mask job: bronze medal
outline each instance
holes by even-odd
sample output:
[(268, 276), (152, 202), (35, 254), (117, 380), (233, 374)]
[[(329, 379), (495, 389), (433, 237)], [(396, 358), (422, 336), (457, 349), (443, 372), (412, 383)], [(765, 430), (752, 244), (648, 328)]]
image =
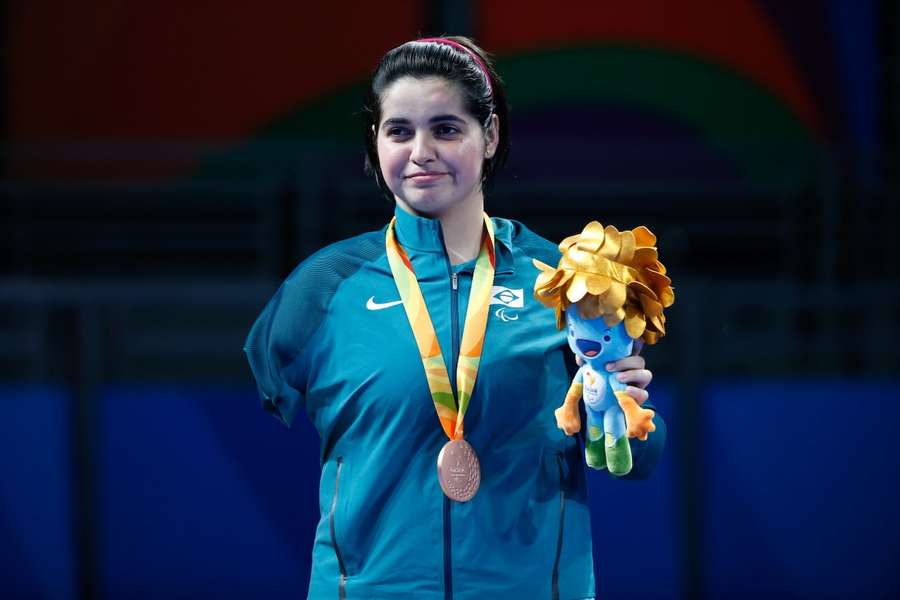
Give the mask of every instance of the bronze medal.
[(495, 269), (494, 233), (492, 221), (483, 213), (484, 229), (481, 246), (473, 274), (468, 306), (459, 349), (459, 361), (456, 374), (456, 388), (452, 387), (434, 327), (411, 262), (394, 235), (396, 216), (386, 229), (385, 242), (388, 262), (417, 345), (431, 396), (442, 427), (450, 441), (443, 446), (437, 460), (437, 469), (440, 486), (447, 498), (463, 503), (474, 497), (480, 485), (480, 465), (474, 449), (463, 438), (465, 414), (473, 392), (484, 343)]
[(480, 465), (476, 453), (469, 443), (461, 439), (448, 441), (440, 451), (437, 461), (437, 467), (439, 483), (446, 496), (453, 500), (464, 503), (474, 497), (480, 485)]

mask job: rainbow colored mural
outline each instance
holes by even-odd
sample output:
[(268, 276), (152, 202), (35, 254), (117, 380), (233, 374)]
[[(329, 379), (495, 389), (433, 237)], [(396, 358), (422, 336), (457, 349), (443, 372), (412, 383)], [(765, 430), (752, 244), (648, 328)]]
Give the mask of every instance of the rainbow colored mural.
[[(383, 50), (425, 32), (426, 5), (408, 1), (392, 4), (389, 14), (376, 3), (302, 5), (285, 1), (252, 13), (234, 3), (210, 9), (173, 2), (79, 5), (28, 2), (12, 13), (9, 66), (11, 81), (9, 138), (16, 150), (7, 168), (14, 178), (167, 177), (196, 173), (198, 163), (209, 168), (211, 159), (259, 151), (250, 141), (307, 138), (358, 145), (357, 111), (366, 77)], [(708, 153), (718, 170), (747, 181), (808, 176), (819, 156), (836, 146), (850, 148), (857, 167), (866, 171), (877, 158), (877, 62), (874, 3), (739, 0), (624, 3), (568, 2), (562, 9), (534, 0), (513, 3), (489, 0), (470, 3), (477, 40), (497, 56), (499, 69), (508, 83), (515, 135), (541, 137), (538, 122), (561, 122), (564, 134), (587, 140), (640, 140), (642, 144), (667, 143)], [(87, 143), (157, 149), (147, 160), (109, 161)], [(178, 161), (159, 157), (171, 144), (179, 144)]]

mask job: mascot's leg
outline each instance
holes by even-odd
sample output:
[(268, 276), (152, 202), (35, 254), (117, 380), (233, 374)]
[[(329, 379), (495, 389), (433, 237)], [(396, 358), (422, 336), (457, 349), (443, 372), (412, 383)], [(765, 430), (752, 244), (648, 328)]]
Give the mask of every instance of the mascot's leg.
[(626, 433), (626, 424), (623, 410), (616, 404), (604, 413), (604, 428), (606, 441), (605, 448), (607, 466), (611, 474), (619, 476), (629, 473), (632, 468), (632, 456)]
[(585, 458), (588, 466), (595, 469), (603, 469), (607, 466), (606, 455), (604, 447), (603, 424), (603, 412), (594, 410), (587, 406), (585, 406), (587, 417), (587, 426), (585, 442)]

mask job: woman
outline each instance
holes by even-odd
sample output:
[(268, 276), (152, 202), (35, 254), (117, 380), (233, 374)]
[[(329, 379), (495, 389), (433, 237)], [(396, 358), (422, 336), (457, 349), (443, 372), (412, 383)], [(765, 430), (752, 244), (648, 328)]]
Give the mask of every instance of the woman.
[[(484, 218), (483, 187), (502, 165), (508, 149), (507, 107), (502, 84), (485, 53), (465, 37), (414, 40), (387, 52), (376, 69), (366, 104), (367, 165), (383, 191), (396, 202), (394, 218), (387, 228), (333, 244), (305, 260), (284, 282), (251, 329), (245, 349), (260, 390), (264, 407), (287, 425), (303, 409), (321, 435), (320, 519), (315, 538), (309, 598), (594, 598), (593, 568), (583, 457), (577, 440), (557, 429), (553, 411), (565, 395), (570, 379), (565, 335), (556, 328), (554, 315), (530, 296), (537, 272), (531, 259), (556, 264), (558, 248), (512, 220)], [(656, 430), (646, 442), (632, 441), (635, 465), (631, 477), (645, 477), (660, 457), (666, 426), (657, 415)], [(650, 376), (641, 357), (633, 356), (611, 365), (637, 402), (645, 403)], [(462, 447), (478, 459), (474, 469), (460, 475), (446, 455), (439, 474), (436, 459)], [(453, 477), (463, 477), (470, 485), (454, 488)]]

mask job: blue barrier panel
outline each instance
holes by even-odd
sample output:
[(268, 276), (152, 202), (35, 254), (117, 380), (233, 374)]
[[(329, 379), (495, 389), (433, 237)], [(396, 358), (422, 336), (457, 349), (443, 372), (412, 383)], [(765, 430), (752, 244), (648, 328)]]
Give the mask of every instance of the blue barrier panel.
[(70, 395), (62, 388), (48, 385), (2, 384), (0, 388), (0, 565), (0, 596), (7, 598), (69, 599), (74, 596), (73, 549), (71, 501), (72, 490), (71, 477)]
[(768, 597), (820, 598), (900, 597), (900, 577), (898, 573), (900, 522), (896, 507), (900, 504), (900, 453), (892, 430), (900, 420), (900, 382), (854, 382), (846, 380), (807, 380), (801, 381), (711, 385), (705, 395), (703, 407), (704, 425), (700, 433), (705, 460), (703, 500), (702, 564), (704, 595), (715, 598)]
[(318, 515), (318, 436), (302, 414), (290, 430), (262, 411), (255, 389), (180, 386), (118, 387), (107, 389), (102, 397), (101, 474), (102, 531), (101, 538), (103, 590), (108, 598), (294, 598), (306, 596), (314, 528)]
[(679, 425), (673, 396), (666, 386), (654, 382), (650, 388), (652, 402), (666, 422), (668, 429), (668, 442), (660, 463), (648, 479), (638, 481), (616, 480), (607, 473), (588, 469), (588, 486), (595, 570), (598, 598), (671, 598), (678, 595), (682, 584), (680, 577), (680, 548), (682, 543), (676, 525), (679, 515), (673, 442), (684, 433)]

